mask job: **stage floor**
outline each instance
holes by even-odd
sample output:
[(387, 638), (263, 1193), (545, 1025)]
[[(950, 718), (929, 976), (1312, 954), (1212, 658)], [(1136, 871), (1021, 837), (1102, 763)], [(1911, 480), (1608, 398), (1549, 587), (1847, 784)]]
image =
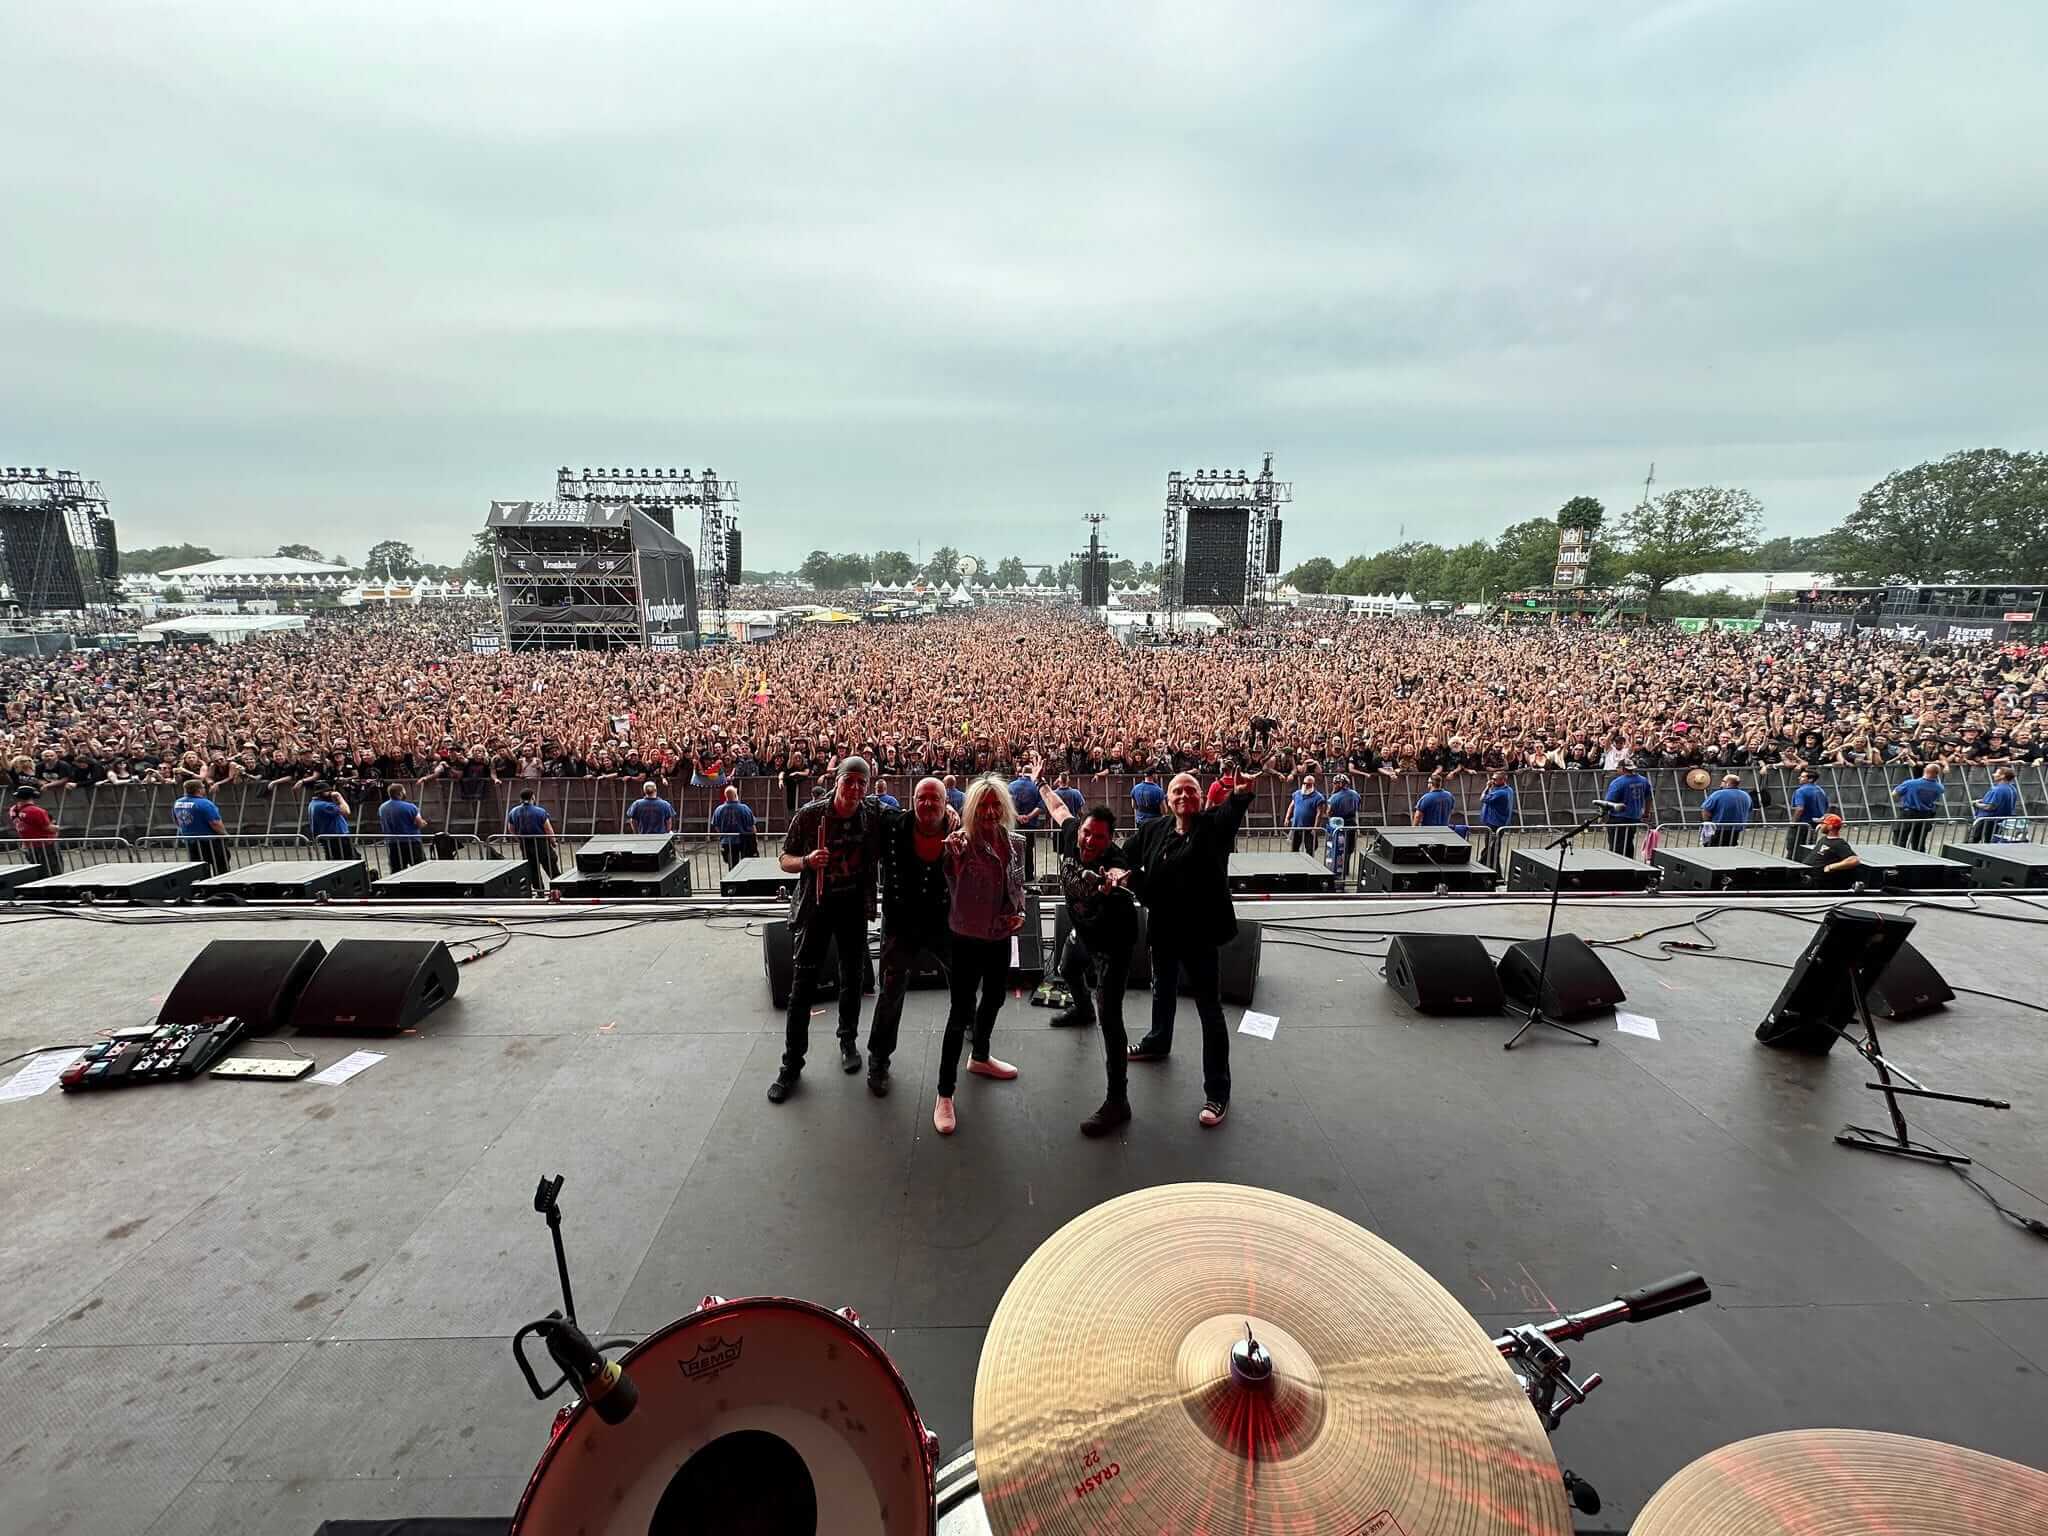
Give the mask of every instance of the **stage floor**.
[[(1833, 1131), (1883, 1114), (1846, 1049), (1820, 1061), (1766, 1050), (1751, 1038), (1784, 973), (1723, 960), (1609, 958), (1656, 1040), (1597, 1023), (1598, 1050), (1552, 1035), (1503, 1053), (1504, 1021), (1422, 1019), (1382, 984), (1365, 947), (1270, 929), (1257, 1007), (1280, 1018), (1274, 1040), (1233, 1035), (1234, 1106), (1224, 1129), (1200, 1130), (1199, 1028), (1185, 1003), (1173, 1060), (1131, 1070), (1136, 1119), (1119, 1141), (1086, 1142), (1075, 1125), (1103, 1094), (1098, 1035), (1048, 1029), (1048, 1013), (1014, 999), (998, 1021), (997, 1051), (1023, 1069), (1011, 1084), (962, 1077), (959, 1135), (941, 1141), (928, 1122), (942, 993), (911, 994), (893, 1096), (877, 1101), (832, 1061), (830, 1018), (818, 1017), (804, 1091), (779, 1109), (762, 1097), (782, 1048), (748, 915), (627, 928), (525, 904), (495, 909), (554, 924), (463, 970), (460, 996), (413, 1037), (305, 1045), (325, 1065), (362, 1043), (389, 1056), (342, 1087), (221, 1081), (1, 1103), (0, 1532), (309, 1533), (322, 1518), (510, 1513), (560, 1402), (533, 1402), (511, 1360), (509, 1335), (559, 1301), (535, 1180), (558, 1171), (579, 1310), (594, 1334), (645, 1334), (707, 1294), (789, 1294), (857, 1308), (904, 1370), (924, 1414), (949, 1448), (969, 1436), (973, 1378), (985, 1326), (1012, 1274), (1041, 1240), (1082, 1209), (1127, 1190), (1187, 1179), (1263, 1184), (1332, 1208), (1410, 1253), (1490, 1328), (1697, 1267), (1714, 1285), (1711, 1306), (1586, 1340), (1574, 1361), (1608, 1380), (1554, 1437), (1559, 1457), (1606, 1496), (1597, 1524), (1624, 1527), (1665, 1476), (1711, 1447), (1772, 1429), (1838, 1424), (1909, 1431), (2048, 1466), (2048, 1245), (2008, 1224), (1951, 1172), (1839, 1149)], [(188, 960), (211, 937), (489, 935), (479, 908), (397, 927), (336, 911), (267, 921), (184, 916), (116, 931), (89, 916), (6, 917), (10, 980), (0, 1055), (145, 1021)], [(1888, 1050), (1937, 1089), (2010, 1097), (2009, 1114), (1928, 1102), (1910, 1111), (1919, 1131), (1982, 1158), (1977, 1175), (2009, 1205), (2048, 1217), (2048, 1039), (2040, 1013), (1964, 995), (1942, 1015), (1889, 1027)], [(1922, 907), (1915, 941), (1954, 985), (2048, 1000), (2043, 948), (2019, 924)], [(1541, 933), (1541, 904), (1497, 898), (1454, 905), (1241, 903), (1242, 913), (1355, 929)], [(1671, 897), (1566, 902), (1561, 927), (1612, 939), (1710, 905)], [(1727, 952), (1789, 963), (1810, 929), (1744, 905), (1708, 925)], [(1986, 909), (2043, 921), (2042, 908), (1987, 897)]]

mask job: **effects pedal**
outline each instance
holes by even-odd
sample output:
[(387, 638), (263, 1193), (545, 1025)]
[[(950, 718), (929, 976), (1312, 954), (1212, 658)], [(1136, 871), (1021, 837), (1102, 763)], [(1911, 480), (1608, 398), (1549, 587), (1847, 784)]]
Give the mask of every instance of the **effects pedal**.
[(59, 1077), (59, 1088), (68, 1092), (186, 1080), (205, 1070), (248, 1031), (247, 1021), (234, 1016), (195, 1023), (159, 1025), (148, 1030), (128, 1029), (92, 1046)]

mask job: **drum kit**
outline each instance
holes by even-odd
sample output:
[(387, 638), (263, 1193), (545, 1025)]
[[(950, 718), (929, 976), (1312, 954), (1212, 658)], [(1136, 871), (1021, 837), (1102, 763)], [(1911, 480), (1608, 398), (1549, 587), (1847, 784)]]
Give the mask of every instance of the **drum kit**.
[[(577, 1330), (560, 1240), (557, 1179), (536, 1198), (554, 1234), (566, 1308), (521, 1330), (514, 1350), (536, 1396), (580, 1386), (581, 1396), (561, 1411), (511, 1526), (512, 1536), (813, 1536), (1155, 1536), (1159, 1533), (1309, 1533), (1326, 1536), (1571, 1536), (1573, 1512), (1598, 1513), (1598, 1495), (1553, 1456), (1546, 1432), (1601, 1383), (1597, 1373), (1576, 1378), (1564, 1346), (1615, 1323), (1648, 1321), (1710, 1298), (1700, 1275), (1682, 1274), (1582, 1312), (1516, 1326), (1494, 1338), (1416, 1263), (1374, 1235), (1315, 1205), (1266, 1190), (1212, 1183), (1151, 1187), (1096, 1206), (1051, 1235), (1014, 1278), (989, 1325), (974, 1392), (974, 1441), (944, 1464), (900, 1374), (852, 1312), (784, 1298), (715, 1298), (610, 1361)], [(1894, 1435), (1824, 1429), (1766, 1436), (1717, 1450), (1677, 1473), (1639, 1514), (1630, 1536), (1871, 1536), (2039, 1536), (2048, 1530), (2048, 1474), (1969, 1450)], [(543, 1389), (520, 1345), (540, 1337), (565, 1378)]]

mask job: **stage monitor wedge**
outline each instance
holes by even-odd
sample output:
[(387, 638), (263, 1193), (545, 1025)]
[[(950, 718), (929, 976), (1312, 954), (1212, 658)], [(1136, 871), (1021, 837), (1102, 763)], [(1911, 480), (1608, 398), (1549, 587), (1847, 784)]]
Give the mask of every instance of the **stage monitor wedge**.
[[(1514, 942), (1502, 956), (1497, 969), (1506, 999), (1524, 1008), (1534, 1002), (1543, 1017), (1566, 1022), (1613, 1010), (1627, 995), (1595, 951), (1576, 933), (1554, 934), (1550, 940), (1547, 967), (1544, 962), (1544, 940), (1536, 939)], [(1539, 998), (1537, 984), (1540, 971), (1544, 980)]]
[(1497, 972), (1482, 942), (1475, 935), (1403, 933), (1392, 936), (1385, 966), (1386, 983), (1423, 1014), (1443, 1016), (1500, 1014), (1505, 1001)]
[(320, 941), (300, 939), (212, 940), (188, 965), (164, 1000), (157, 1018), (158, 1025), (193, 1025), (230, 1017), (241, 1017), (257, 1035), (271, 1034), (286, 1026), (304, 990), (325, 960), (328, 951)]
[(335, 943), (301, 995), (290, 1020), (298, 1033), (313, 1035), (392, 1035), (416, 1026), (428, 1015), (455, 996), (460, 981), (458, 968), (444, 941), (345, 939)]
[(1756, 1039), (1774, 1048), (1826, 1055), (1842, 1031), (1857, 1020), (1857, 994), (1867, 994), (1899, 953), (1915, 924), (1909, 916), (1849, 905), (1831, 908), (1800, 957), (1776, 1000), (1756, 1030)]

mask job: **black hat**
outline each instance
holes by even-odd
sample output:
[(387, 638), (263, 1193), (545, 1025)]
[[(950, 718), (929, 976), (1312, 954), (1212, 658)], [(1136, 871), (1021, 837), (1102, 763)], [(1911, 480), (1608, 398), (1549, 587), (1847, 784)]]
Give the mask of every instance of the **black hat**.
[(31, 785), (23, 785), (17, 787), (14, 792), (14, 800), (27, 800), (39, 798), (41, 791), (39, 787)]

